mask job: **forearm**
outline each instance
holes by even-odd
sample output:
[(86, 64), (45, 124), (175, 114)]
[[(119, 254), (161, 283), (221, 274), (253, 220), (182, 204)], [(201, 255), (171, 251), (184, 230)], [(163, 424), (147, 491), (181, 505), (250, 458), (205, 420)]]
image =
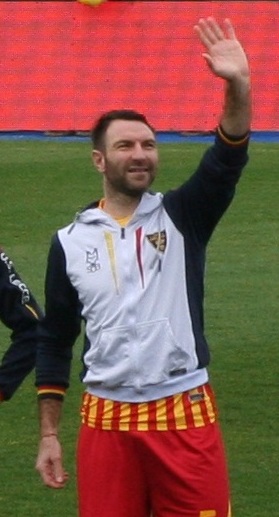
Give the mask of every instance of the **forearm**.
[(251, 88), (250, 79), (248, 75), (244, 77), (236, 78), (226, 82), (225, 89), (225, 98), (223, 112), (221, 118), (220, 123), (225, 132), (229, 135), (237, 137), (240, 136), (245, 135), (250, 129), (252, 113)]
[(49, 399), (39, 399), (39, 408), (40, 430), (41, 438), (53, 436), (58, 435), (60, 418), (61, 418), (62, 406), (63, 402), (60, 400), (48, 398)]
[(63, 488), (68, 478), (68, 473), (64, 470), (62, 460), (62, 451), (60, 443), (57, 437), (62, 408), (62, 401), (49, 398), (47, 399), (39, 399), (40, 432), (41, 436), (38, 455), (36, 464), (36, 468), (40, 474), (45, 485), (54, 488)]

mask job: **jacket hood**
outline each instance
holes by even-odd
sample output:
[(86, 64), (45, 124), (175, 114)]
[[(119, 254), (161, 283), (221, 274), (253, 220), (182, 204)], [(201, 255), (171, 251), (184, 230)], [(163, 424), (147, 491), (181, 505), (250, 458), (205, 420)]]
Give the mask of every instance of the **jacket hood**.
[[(98, 208), (98, 203), (96, 202), (87, 207), (82, 211), (76, 214), (75, 218), (69, 230), (69, 234), (74, 227), (76, 223), (91, 224), (109, 224), (108, 219), (108, 214), (102, 210)], [(159, 193), (145, 192), (143, 195), (139, 204), (135, 211), (131, 220), (134, 222), (139, 218), (152, 213), (160, 207), (162, 202), (163, 194)]]

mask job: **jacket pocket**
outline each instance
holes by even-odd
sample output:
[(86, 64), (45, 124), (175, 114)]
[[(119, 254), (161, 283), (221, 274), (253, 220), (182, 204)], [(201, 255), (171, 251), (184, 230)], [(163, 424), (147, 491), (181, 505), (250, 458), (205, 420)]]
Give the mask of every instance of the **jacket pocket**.
[(189, 360), (189, 356), (184, 345), (180, 345), (175, 338), (168, 319), (162, 319), (140, 324), (137, 327), (139, 342), (138, 365), (138, 378), (139, 384), (143, 386), (161, 383), (171, 377), (185, 374), (187, 370), (187, 364)]
[(90, 382), (110, 387), (123, 386), (146, 386), (160, 383), (174, 376), (186, 374), (189, 356), (185, 347), (178, 344), (171, 329), (168, 319), (162, 319), (139, 323), (133, 327), (123, 326), (111, 329), (103, 329), (97, 346), (94, 351), (88, 353), (86, 362), (90, 364), (89, 368), (94, 377)]

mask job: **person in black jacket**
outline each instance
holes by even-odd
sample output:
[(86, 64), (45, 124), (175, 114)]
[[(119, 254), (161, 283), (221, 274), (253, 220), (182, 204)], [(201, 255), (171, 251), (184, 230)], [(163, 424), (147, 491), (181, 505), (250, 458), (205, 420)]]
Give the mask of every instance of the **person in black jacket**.
[(12, 261), (4, 251), (0, 248), (0, 320), (7, 328), (11, 329), (11, 343), (4, 355), (0, 367), (0, 403), (9, 400), (28, 374), (31, 372), (35, 365), (37, 336), (37, 325), (39, 320), (42, 316), (42, 312), (34, 297), (15, 269)]

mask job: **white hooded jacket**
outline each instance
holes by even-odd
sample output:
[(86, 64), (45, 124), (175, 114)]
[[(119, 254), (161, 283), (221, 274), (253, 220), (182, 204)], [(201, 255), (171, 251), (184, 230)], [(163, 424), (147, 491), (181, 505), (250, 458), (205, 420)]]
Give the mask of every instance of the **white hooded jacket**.
[(37, 371), (37, 385), (55, 385), (68, 386), (72, 346), (80, 330), (81, 319), (85, 321), (84, 371), (81, 377), (90, 393), (107, 399), (131, 402), (142, 402), (156, 399), (191, 389), (206, 382), (208, 378), (209, 349), (204, 334), (203, 311), (203, 289), (206, 245), (218, 221), (232, 200), (240, 173), (247, 160), (247, 145), (232, 149), (217, 136), (215, 145), (206, 152), (195, 174), (178, 189), (162, 194), (145, 193), (131, 220), (124, 229), (116, 221), (98, 207), (98, 201), (79, 214), (73, 224), (59, 230), (53, 241), (49, 257), (46, 285), (46, 316), (42, 326)]

